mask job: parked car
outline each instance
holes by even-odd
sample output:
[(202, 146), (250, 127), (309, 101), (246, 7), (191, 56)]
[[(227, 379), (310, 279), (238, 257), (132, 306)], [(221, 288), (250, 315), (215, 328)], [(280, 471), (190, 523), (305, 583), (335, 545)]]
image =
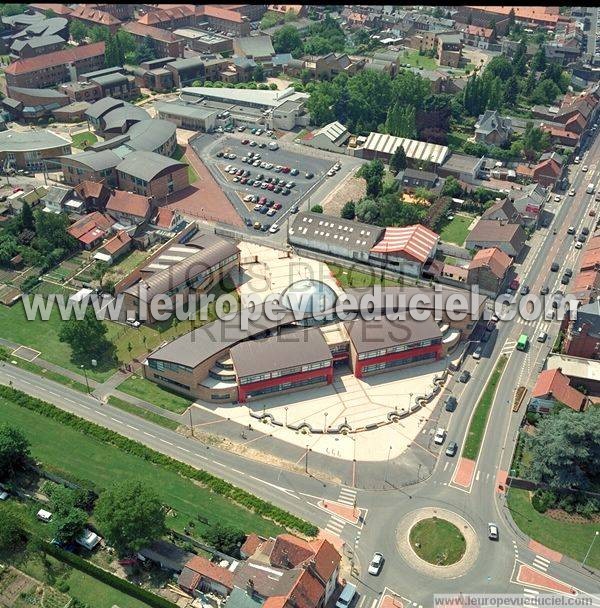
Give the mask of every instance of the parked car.
[(464, 370), (460, 375), (458, 379), (458, 381), (462, 383), (466, 383), (470, 380), (471, 376), (470, 372), (466, 370)]
[(561, 284), (565, 285), (569, 284), (570, 281), (570, 277), (565, 274), (564, 274), (561, 279)]
[(582, 249), (583, 245), (581, 242), (577, 241), (574, 246), (577, 249)]
[(294, 214), (298, 213), (299, 209), (298, 205), (293, 205), (290, 211), (290, 213)]
[(473, 353), (472, 357), (477, 360), (481, 359), (482, 354), (483, 350), (483, 348), (480, 344), (480, 346), (477, 346)]
[(553, 262), (550, 269), (551, 269), (551, 271), (555, 272), (559, 270), (559, 263), (555, 261), (556, 262)]
[(446, 435), (446, 430), (442, 428), (438, 428), (436, 431), (434, 438), (434, 443), (438, 445), (442, 445), (444, 443)]
[(529, 294), (530, 289), (528, 285), (524, 285), (521, 287), (520, 294), (524, 296)]
[(540, 294), (542, 295), (546, 295), (548, 294), (550, 290), (548, 286), (543, 286), (540, 290)]
[(567, 229), (567, 234), (571, 235), (575, 234), (575, 230), (576, 230), (574, 226), (569, 226), (568, 231)]
[(458, 448), (458, 447), (457, 443), (453, 441), (449, 443), (447, 447), (445, 452), (446, 456), (452, 457), (456, 455)]
[(452, 395), (451, 395), (446, 398), (445, 403), (445, 409), (446, 411), (451, 412), (455, 411), (458, 404), (457, 398)]
[(269, 232), (271, 233), (275, 233), (279, 230), (279, 226), (275, 223), (269, 228)]
[(305, 178), (308, 179), (312, 179), (314, 176), (314, 174), (310, 172), (309, 172), (305, 174)]
[(584, 226), (581, 230), (581, 234), (586, 235), (586, 236), (589, 235), (589, 228)]
[(383, 565), (384, 559), (382, 554), (378, 552), (375, 552), (371, 561), (369, 565), (368, 570), (369, 574), (376, 576), (380, 573)]

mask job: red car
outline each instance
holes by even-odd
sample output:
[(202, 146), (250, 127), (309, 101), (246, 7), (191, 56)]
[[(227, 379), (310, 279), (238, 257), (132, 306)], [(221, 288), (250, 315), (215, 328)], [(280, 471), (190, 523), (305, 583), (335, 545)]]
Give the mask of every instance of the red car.
[(13, 193), (22, 192), (23, 190), (23, 188), (22, 187), (18, 187), (13, 189)]
[(275, 203), (273, 206), (274, 209), (278, 210), (282, 208), (282, 204), (280, 203)]
[(266, 196), (262, 196), (261, 198), (260, 196), (259, 202), (262, 206), (263, 205), (267, 202), (267, 200)]
[(287, 174), (288, 173), (289, 173), (291, 169), (289, 169), (291, 168), (286, 166), (282, 168), (282, 172)]
[(249, 140), (247, 139), (243, 139), (241, 142), (242, 145), (247, 145), (249, 142)]
[(267, 188), (269, 191), (273, 191), (275, 187), (274, 184), (270, 183), (272, 184), (268, 184)]
[(509, 288), (515, 290), (519, 288), (520, 282), (518, 278), (516, 278), (512, 280), (509, 286)]

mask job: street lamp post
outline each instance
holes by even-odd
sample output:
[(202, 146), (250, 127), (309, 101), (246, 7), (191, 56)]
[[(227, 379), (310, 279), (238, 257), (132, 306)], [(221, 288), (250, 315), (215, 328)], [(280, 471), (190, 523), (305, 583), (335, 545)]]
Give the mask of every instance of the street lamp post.
[(386, 464), (383, 483), (384, 489), (387, 482), (387, 475), (390, 458), (392, 448), (391, 444), (389, 447)]
[(305, 471), (308, 475), (308, 460), (309, 446), (307, 443), (306, 447), (305, 456)]
[(585, 566), (585, 563), (588, 558), (590, 554), (596, 539), (600, 533), (600, 531), (596, 530), (593, 538), (589, 548), (583, 560), (582, 565)]
[(284, 408), (285, 412), (285, 426), (287, 429), (288, 423), (288, 406), (287, 406)]
[(90, 390), (89, 383), (86, 370), (84, 366), (85, 365), (82, 365), (80, 366), (84, 373), (86, 383), (87, 393), (90, 394)]
[(412, 406), (412, 402), (413, 392), (409, 393), (409, 407), (408, 409), (410, 413)]
[(328, 412), (325, 412), (324, 415), (324, 431), (322, 432), (326, 433), (327, 431), (327, 420)]

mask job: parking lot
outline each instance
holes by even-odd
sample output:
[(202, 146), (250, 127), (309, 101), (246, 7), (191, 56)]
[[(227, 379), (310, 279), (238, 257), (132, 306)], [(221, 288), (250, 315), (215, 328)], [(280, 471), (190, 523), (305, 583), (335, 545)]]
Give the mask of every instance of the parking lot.
[(275, 224), (274, 231), (303, 202), (318, 185), (328, 178), (327, 173), (335, 166), (335, 162), (280, 148), (273, 150), (269, 148), (269, 144), (277, 141), (265, 135), (256, 136), (247, 131), (240, 135), (203, 135), (194, 140), (191, 145), (209, 169), (250, 230), (265, 233)]

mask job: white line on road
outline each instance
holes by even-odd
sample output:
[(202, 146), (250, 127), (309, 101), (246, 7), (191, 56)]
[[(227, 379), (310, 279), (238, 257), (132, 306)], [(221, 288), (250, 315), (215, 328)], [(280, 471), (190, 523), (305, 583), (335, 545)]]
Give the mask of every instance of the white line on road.
[(191, 453), (190, 450), (187, 449), (180, 446), (178, 446), (178, 449), (187, 453)]
[(147, 436), (155, 438), (156, 437), (152, 434), (144, 431), (143, 433)]
[(450, 463), (448, 460), (445, 464), (443, 471), (445, 472), (447, 469)]
[(110, 419), (116, 422), (120, 423), (121, 421), (113, 417), (110, 417)]
[(128, 424), (126, 425), (129, 429), (130, 428), (136, 431), (139, 431), (140, 429), (134, 426)]
[(241, 475), (245, 475), (245, 473), (244, 472), (234, 468), (230, 467), (230, 471), (232, 471)]
[(482, 471), (478, 470), (476, 476), (475, 480), (478, 481), (479, 481), (480, 476), (480, 472)]
[(378, 599), (379, 598), (374, 598), (372, 603), (371, 604), (371, 608), (375, 608), (376, 603), (377, 605)]
[(174, 444), (168, 441), (161, 438), (159, 438), (160, 441), (166, 444), (173, 446)]
[(99, 415), (103, 417), (107, 417), (108, 416), (104, 413), (99, 411), (95, 412)]

